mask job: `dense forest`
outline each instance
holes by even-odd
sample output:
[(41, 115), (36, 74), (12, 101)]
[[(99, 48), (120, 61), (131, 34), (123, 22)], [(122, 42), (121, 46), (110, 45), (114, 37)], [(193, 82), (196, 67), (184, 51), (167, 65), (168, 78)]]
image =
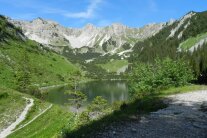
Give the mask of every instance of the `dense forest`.
[[(207, 44), (204, 43), (197, 48), (192, 51), (188, 50), (179, 50), (180, 48), (179, 47), (181, 43), (200, 34), (205, 33), (207, 32), (207, 12), (203, 12), (199, 13), (196, 13), (196, 15), (192, 16), (192, 18), (186, 20), (173, 37), (169, 37), (172, 29), (176, 27), (178, 25), (179, 21), (174, 22), (172, 25), (167, 26), (157, 34), (154, 36), (141, 42), (139, 42), (134, 46), (134, 50), (133, 53), (129, 59), (130, 62), (133, 63), (141, 62), (146, 63), (154, 63), (154, 59), (158, 58), (161, 59), (168, 57), (172, 59), (176, 60), (184, 58), (188, 62), (189, 62), (194, 72), (194, 73), (198, 79), (197, 83), (206, 83), (207, 69), (206, 63), (207, 55)], [(189, 21), (190, 25), (186, 28), (184, 28)], [(182, 32), (182, 37), (180, 38), (178, 37), (181, 32)]]

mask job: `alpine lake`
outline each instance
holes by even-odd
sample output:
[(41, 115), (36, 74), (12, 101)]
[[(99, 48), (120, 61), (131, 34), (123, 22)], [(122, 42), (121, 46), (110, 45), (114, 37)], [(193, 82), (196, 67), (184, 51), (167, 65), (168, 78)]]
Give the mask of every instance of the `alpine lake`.
[[(87, 100), (84, 104), (83, 107), (85, 107), (92, 102), (95, 97), (100, 96), (107, 100), (109, 104), (113, 104), (114, 102), (121, 101), (125, 101), (129, 99), (129, 92), (127, 82), (122, 80), (105, 80), (103, 81), (91, 81), (84, 83), (78, 84), (77, 90), (82, 92), (83, 93), (87, 96)], [(70, 95), (66, 94), (69, 89), (68, 85), (63, 87), (61, 87), (53, 88), (49, 89), (44, 92), (45, 94), (45, 98), (48, 102), (59, 105), (64, 107), (65, 106), (69, 104), (69, 101)]]

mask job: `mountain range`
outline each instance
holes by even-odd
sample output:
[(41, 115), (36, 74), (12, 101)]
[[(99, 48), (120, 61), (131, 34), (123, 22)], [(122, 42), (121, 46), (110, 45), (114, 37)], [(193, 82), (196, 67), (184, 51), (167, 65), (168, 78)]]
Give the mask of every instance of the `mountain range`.
[[(183, 31), (188, 28), (191, 23), (191, 17), (195, 16), (197, 12), (190, 12), (184, 16), (180, 19), (176, 20), (171, 20), (165, 23), (155, 23), (149, 24), (143, 27), (137, 28), (132, 28), (122, 24), (118, 23), (113, 23), (112, 25), (104, 27), (97, 27), (92, 24), (88, 24), (81, 28), (77, 28), (65, 27), (57, 23), (57, 22), (40, 18), (37, 18), (31, 21), (15, 20), (8, 18), (10, 22), (21, 29), (26, 37), (39, 43), (48, 48), (60, 53), (67, 53), (71, 54), (71, 52), (67, 52), (72, 50), (72, 53), (77, 54), (83, 54), (92, 53), (98, 55), (103, 55), (110, 54), (112, 55), (117, 54), (123, 58), (129, 57), (131, 52), (132, 52), (134, 47), (137, 42), (143, 41), (150, 37), (154, 36), (163, 29), (173, 25), (175, 27), (171, 28), (169, 36), (165, 39), (169, 39), (175, 36), (176, 34), (178, 39), (182, 39)], [(201, 44), (205, 42), (205, 38), (202, 38)], [(197, 47), (200, 42), (197, 42), (194, 47)], [(190, 49), (193, 50), (193, 48)]]
[(42, 44), (47, 47), (56, 51), (57, 52), (63, 52), (64, 47), (68, 47), (76, 52), (81, 53), (86, 53), (89, 51), (93, 51), (94, 53), (98, 53), (102, 54), (111, 53), (111, 54), (123, 52), (123, 51), (127, 52), (131, 50), (134, 45), (137, 41), (141, 41), (154, 35), (159, 32), (162, 28), (166, 26), (166, 23), (150, 24), (140, 28), (131, 28), (119, 23), (115, 23), (109, 26), (103, 27), (97, 27), (92, 24), (88, 24), (82, 28), (73, 28), (65, 27), (53, 21), (40, 18), (37, 18), (31, 21), (21, 21), (9, 19), (10, 22), (16, 26), (22, 28), (23, 32), (29, 39), (34, 40)]
[[(24, 21), (16, 20), (6, 17), (7, 20), (19, 30), (18, 35), (16, 35), (24, 40), (29, 39), (36, 41), (43, 48), (49, 49), (65, 57), (73, 63), (77, 63), (89, 72), (93, 72), (100, 73), (101, 68), (108, 72), (114, 72), (124, 67), (126, 69), (127, 64), (139, 61), (144, 62), (153, 62), (155, 58), (159, 57), (160, 58), (169, 57), (175, 59), (184, 55), (186, 55), (185, 52), (191, 52), (187, 56), (193, 66), (198, 69), (198, 68), (205, 67), (198, 64), (202, 64), (196, 61), (204, 62), (204, 57), (198, 56), (198, 60), (194, 59), (197, 56), (189, 57), (196, 53), (199, 54), (201, 50), (197, 51), (207, 43), (207, 26), (206, 22), (207, 16), (207, 12), (195, 12), (191, 11), (179, 19), (175, 20), (171, 20), (165, 23), (153, 23), (140, 28), (133, 28), (119, 23), (115, 23), (109, 26), (103, 27), (97, 27), (91, 24), (88, 24), (81, 28), (75, 28), (65, 27), (53, 21), (40, 18), (37, 18), (31, 21)], [(113, 69), (110, 68), (114, 65)]]

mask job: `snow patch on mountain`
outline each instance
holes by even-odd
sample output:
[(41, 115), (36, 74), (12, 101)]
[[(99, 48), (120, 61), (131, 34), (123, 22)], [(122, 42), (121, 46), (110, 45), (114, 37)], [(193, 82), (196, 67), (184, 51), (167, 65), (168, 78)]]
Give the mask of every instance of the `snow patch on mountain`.
[[(40, 18), (38, 18), (31, 21), (19, 21), (10, 19), (10, 23), (11, 22), (22, 29), (24, 33), (29, 39), (34, 40), (48, 47), (56, 48), (53, 47), (60, 47), (67, 46), (73, 49), (85, 47), (94, 48), (94, 51), (98, 51), (102, 53), (109, 53), (107, 52), (115, 53), (124, 43), (134, 44), (136, 40), (142, 40), (150, 37), (154, 35), (160, 31), (166, 24), (162, 23), (158, 24), (153, 23), (145, 26), (141, 28), (131, 28), (126, 26), (119, 23), (115, 23), (109, 26), (103, 27), (97, 27), (91, 24), (88, 24), (82, 28), (70, 28), (64, 27), (53, 21), (47, 20)], [(104, 43), (105, 47), (103, 48)], [(106, 42), (111, 41), (108, 43)]]

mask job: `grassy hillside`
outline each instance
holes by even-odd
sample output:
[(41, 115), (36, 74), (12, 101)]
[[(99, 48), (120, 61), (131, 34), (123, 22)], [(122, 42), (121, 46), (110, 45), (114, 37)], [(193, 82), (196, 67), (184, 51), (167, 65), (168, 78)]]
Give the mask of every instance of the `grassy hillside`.
[(117, 72), (118, 70), (119, 69), (123, 67), (124, 66), (128, 65), (128, 61), (126, 60), (114, 60), (110, 61), (104, 64), (98, 64), (98, 66), (102, 67), (104, 69), (108, 72)]
[[(78, 70), (78, 67), (75, 66), (63, 57), (47, 49), (45, 49), (40, 45), (33, 41), (27, 39), (22, 35), (20, 30), (8, 22), (5, 18), (1, 16), (0, 19), (0, 37), (1, 35), (0, 44), (0, 85), (6, 86), (11, 88), (15, 88), (15, 82), (17, 78), (18, 71), (24, 67), (22, 66), (27, 66), (30, 74), (30, 80), (32, 85), (48, 85), (64, 83), (74, 72)], [(25, 60), (27, 60), (26, 65), (25, 64)]]
[(50, 103), (45, 102), (38, 99), (30, 95), (25, 94), (14, 90), (18, 87), (19, 76), (23, 74), (28, 74), (26, 79), (30, 82), (29, 85), (34, 85), (39, 87), (44, 86), (60, 84), (69, 82), (68, 81), (71, 76), (80, 69), (65, 58), (45, 48), (41, 45), (33, 41), (27, 39), (22, 33), (20, 29), (15, 27), (13, 24), (9, 23), (5, 17), (0, 16), (0, 119), (0, 130), (10, 125), (19, 116), (26, 106), (26, 101), (24, 97), (34, 99), (34, 104), (27, 115), (26, 119), (20, 124), (17, 128), (27, 123), (39, 115), (44, 111), (47, 111), (37, 118), (33, 122), (12, 134), (9, 137), (21, 138), (26, 137), (57, 137), (66, 126), (70, 128), (70, 123), (73, 123), (73, 115), (65, 110), (61, 109), (61, 108), (54, 105), (50, 108)]
[(61, 108), (57, 106), (54, 106), (45, 113), (36, 119), (35, 121), (23, 128), (10, 135), (9, 138), (21, 138), (25, 137), (30, 138), (45, 138), (58, 137), (58, 135), (60, 135), (62, 130), (66, 127), (68, 128), (72, 127), (73, 121), (73, 115), (63, 110), (61, 110)]
[[(53, 105), (52, 107), (34, 121), (28, 125), (7, 137), (21, 138), (24, 137), (30, 137), (34, 138), (45, 137), (43, 138), (50, 137), (57, 137), (66, 126), (70, 130), (74, 121), (73, 119), (73, 115), (70, 113), (57, 106)], [(16, 120), (16, 117), (20, 115), (23, 110), (26, 106), (26, 101), (23, 97), (29, 98), (33, 98), (34, 100), (34, 105), (29, 111), (26, 118), (17, 128), (22, 125), (23, 125), (31, 120), (36, 116), (42, 112), (47, 108), (48, 108), (50, 104), (46, 102), (42, 101), (39, 100), (29, 95), (21, 93), (11, 89), (5, 88), (1, 88), (0, 86), (0, 119), (1, 117), (0, 126), (0, 130), (7, 127), (9, 125)]]
[(180, 48), (184, 50), (188, 50), (189, 49), (193, 46), (198, 43), (203, 39), (207, 38), (207, 33), (202, 33), (204, 34), (200, 34), (195, 37), (192, 37), (188, 39), (180, 44)]
[(16, 120), (16, 116), (20, 115), (26, 105), (26, 100), (22, 98), (23, 96), (23, 94), (15, 92), (14, 90), (4, 88), (0, 88), (0, 119), (1, 117), (0, 126), (0, 130), (1, 130), (6, 126), (8, 126), (10, 122), (14, 122)]

